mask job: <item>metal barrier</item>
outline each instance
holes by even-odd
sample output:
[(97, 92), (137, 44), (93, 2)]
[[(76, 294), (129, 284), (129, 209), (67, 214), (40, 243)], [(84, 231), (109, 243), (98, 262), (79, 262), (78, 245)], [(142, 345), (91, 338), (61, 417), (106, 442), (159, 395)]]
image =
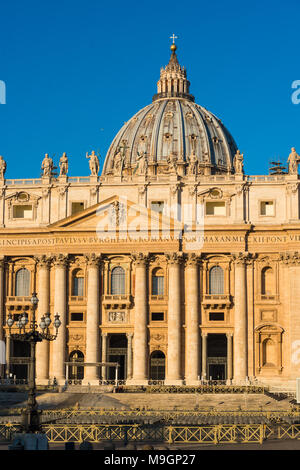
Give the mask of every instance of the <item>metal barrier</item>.
[[(261, 443), (270, 437), (274, 439), (300, 439), (300, 425), (287, 425), (271, 426), (264, 424), (247, 425), (237, 424), (226, 424), (206, 426), (177, 426), (160, 424), (156, 425), (126, 424), (119, 425), (107, 424), (60, 424), (42, 424), (42, 430), (47, 436), (49, 443), (82, 442), (86, 440), (96, 443), (108, 441), (137, 442), (165, 442), (170, 444), (175, 443), (213, 444), (224, 443)], [(21, 426), (15, 424), (8, 423), (4, 424), (0, 424), (0, 441), (10, 441), (15, 433), (20, 432)]]

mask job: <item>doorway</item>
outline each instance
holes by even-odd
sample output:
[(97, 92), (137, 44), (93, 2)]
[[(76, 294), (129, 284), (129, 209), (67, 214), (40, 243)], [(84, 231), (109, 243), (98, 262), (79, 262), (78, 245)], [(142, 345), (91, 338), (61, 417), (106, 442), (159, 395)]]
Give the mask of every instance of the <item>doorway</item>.
[(156, 350), (151, 353), (150, 360), (150, 380), (161, 380), (159, 381), (165, 380), (165, 355), (162, 351)]
[(12, 340), (12, 352), (10, 360), (11, 367), (10, 368), (13, 378), (15, 375), (16, 379), (28, 379), (30, 363), (31, 358), (30, 357), (30, 346), (29, 342), (22, 341), (16, 340)]
[(227, 379), (227, 338), (226, 334), (208, 334), (207, 343), (207, 361), (208, 377), (209, 379), (218, 381), (219, 380), (223, 381)]
[[(126, 380), (127, 376), (127, 339), (126, 334), (110, 334), (108, 340), (109, 340), (108, 355), (108, 362), (116, 362), (119, 364), (118, 373), (118, 380)], [(108, 380), (115, 380), (116, 376), (115, 367), (108, 367)]]

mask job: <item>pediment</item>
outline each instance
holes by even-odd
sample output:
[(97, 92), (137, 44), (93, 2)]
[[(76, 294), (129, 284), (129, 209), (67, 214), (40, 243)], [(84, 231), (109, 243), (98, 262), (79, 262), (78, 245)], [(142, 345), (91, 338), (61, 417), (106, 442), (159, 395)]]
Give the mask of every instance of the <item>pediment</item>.
[(95, 232), (104, 240), (108, 238), (113, 237), (117, 234), (118, 238), (127, 238), (127, 237), (139, 239), (160, 238), (176, 238), (183, 230), (184, 224), (171, 216), (160, 214), (152, 210), (120, 196), (113, 196), (81, 212), (61, 220), (49, 226), (50, 231), (82, 231)]

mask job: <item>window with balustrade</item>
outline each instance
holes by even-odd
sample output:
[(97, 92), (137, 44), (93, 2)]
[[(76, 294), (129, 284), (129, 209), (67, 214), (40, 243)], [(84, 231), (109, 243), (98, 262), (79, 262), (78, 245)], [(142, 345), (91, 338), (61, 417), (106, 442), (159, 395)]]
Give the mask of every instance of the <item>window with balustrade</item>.
[(76, 296), (80, 297), (84, 296), (84, 274), (82, 270), (81, 269), (77, 269), (73, 272), (72, 277), (72, 296)]
[(21, 268), (16, 272), (15, 281), (15, 295), (18, 296), (30, 296), (30, 272), (29, 270), (25, 268)]
[(163, 296), (164, 294), (164, 273), (162, 269), (158, 268), (156, 269), (154, 269), (152, 273), (152, 295), (159, 296)]
[(114, 295), (120, 295), (125, 294), (125, 270), (120, 266), (116, 266), (118, 267), (113, 268), (111, 272), (111, 294)]
[(210, 269), (209, 274), (209, 294), (213, 295), (224, 294), (224, 273), (223, 269), (219, 266), (214, 266)]

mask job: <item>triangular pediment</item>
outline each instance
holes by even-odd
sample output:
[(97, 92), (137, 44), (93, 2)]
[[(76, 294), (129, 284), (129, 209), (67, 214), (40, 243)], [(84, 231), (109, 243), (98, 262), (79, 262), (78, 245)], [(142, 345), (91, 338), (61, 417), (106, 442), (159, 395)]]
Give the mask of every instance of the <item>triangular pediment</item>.
[(173, 214), (169, 215), (164, 215), (141, 205), (135, 203), (121, 196), (113, 196), (76, 214), (61, 220), (49, 226), (52, 231), (96, 232), (98, 236), (104, 240), (115, 237), (127, 239), (126, 237), (139, 239), (160, 238), (178, 238), (179, 234), (182, 233), (184, 224), (176, 219)]

